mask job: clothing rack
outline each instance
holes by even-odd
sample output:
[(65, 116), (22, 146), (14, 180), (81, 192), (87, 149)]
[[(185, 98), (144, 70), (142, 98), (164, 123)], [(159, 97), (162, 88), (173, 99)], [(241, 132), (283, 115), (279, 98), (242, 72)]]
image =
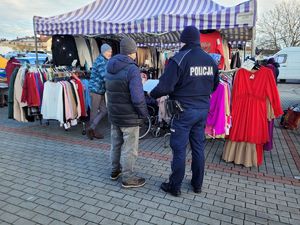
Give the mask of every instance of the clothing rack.
[[(15, 65), (26, 66), (33, 67), (37, 67), (36, 64), (32, 64), (24, 62), (25, 63), (21, 63), (13, 62), (11, 63)], [(38, 66), (43, 68), (44, 66), (44, 68), (49, 67), (49, 68), (54, 66), (52, 65), (54, 64), (43, 64)]]
[(230, 82), (231, 83), (233, 79), (233, 77), (235, 73), (238, 69), (234, 69), (230, 70), (221, 70), (219, 71), (220, 81)]
[(223, 73), (224, 74), (231, 74), (237, 71), (238, 69), (237, 67), (236, 69), (226, 70), (219, 70), (219, 74)]
[(53, 75), (58, 75), (64, 73), (69, 75), (64, 77), (70, 77), (74, 74), (75, 74), (80, 78), (84, 78), (89, 79), (90, 77), (90, 72), (77, 70), (67, 71), (69, 70), (62, 70), (62, 71), (54, 69)]
[[(53, 68), (54, 72), (53, 73), (54, 76), (51, 81), (55, 82), (64, 81), (70, 81), (72, 77), (73, 74), (77, 74), (75, 75), (79, 78), (89, 79), (90, 77), (90, 72), (86, 71), (78, 70), (67, 70), (67, 68), (57, 67), (58, 68)], [(85, 135), (86, 133), (86, 124), (85, 120), (79, 120), (78, 122), (82, 124), (82, 135)], [(49, 125), (50, 121), (51, 120), (47, 120), (46, 125)], [(54, 75), (59, 75), (61, 74), (65, 75), (61, 77)], [(68, 128), (64, 127), (66, 132), (67, 130), (68, 132)]]
[[(57, 82), (60, 81), (69, 81), (74, 73), (79, 78), (84, 78), (88, 79), (89, 77), (89, 73), (85, 71), (77, 70), (68, 70), (68, 68), (62, 67), (54, 67), (50, 64), (46, 65), (38, 65), (26, 63), (15, 63), (13, 64), (20, 65), (21, 68), (25, 69), (29, 72), (37, 73), (41, 74), (48, 73), (46, 80), (51, 81)], [(85, 135), (86, 133), (86, 122), (84, 118), (84, 117), (77, 119), (78, 123), (78, 124), (82, 124), (82, 134)], [(35, 116), (36, 120), (40, 120), (39, 121), (42, 126), (43, 122), (42, 115), (40, 112), (40, 114)], [(43, 123), (49, 126), (51, 120), (53, 119), (45, 119)], [(69, 127), (65, 127), (65, 123), (63, 127), (67, 132)], [(63, 77), (56, 76), (59, 74), (63, 75)]]
[[(80, 124), (82, 124), (82, 132), (81, 130), (82, 135), (86, 135), (86, 119), (85, 121), (84, 117), (83, 117), (76, 119), (77, 121), (77, 125)], [(71, 80), (71, 76), (65, 76), (63, 77), (57, 77), (53, 78), (52, 82), (69, 81)], [(68, 130), (71, 126), (69, 125), (72, 125), (72, 121), (68, 121), (68, 122), (63, 124), (64, 130), (67, 131), (68, 131)], [(46, 125), (49, 126), (51, 120), (52, 122), (52, 119), (47, 119), (46, 121)]]

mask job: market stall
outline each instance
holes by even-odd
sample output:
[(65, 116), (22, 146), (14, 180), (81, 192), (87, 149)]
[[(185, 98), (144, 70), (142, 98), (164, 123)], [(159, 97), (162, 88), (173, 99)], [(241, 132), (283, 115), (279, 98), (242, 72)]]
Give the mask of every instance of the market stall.
[(178, 43), (180, 32), (188, 25), (193, 25), (202, 30), (219, 30), (225, 37), (229, 41), (246, 41), (251, 40), (253, 36), (256, 19), (257, 4), (256, 0), (250, 0), (232, 7), (225, 7), (218, 4), (211, 0), (200, 1), (186, 0), (168, 0), (164, 1), (154, 0), (145, 1), (141, 0), (129, 0), (125, 1), (111, 0), (97, 0), (79, 9), (63, 14), (51, 17), (43, 17), (35, 16), (33, 19), (35, 34), (40, 34), (52, 36), (57, 34), (64, 35), (94, 36), (119, 37), (126, 35), (130, 36), (135, 39), (137, 43)]
[[(125, 36), (130, 36), (137, 42), (139, 46), (152, 46), (152, 49), (141, 49), (138, 64), (142, 67), (145, 63), (155, 65), (157, 73), (155, 77), (160, 75), (169, 57), (173, 55), (175, 51), (161, 52), (154, 53), (153, 48), (167, 49), (180, 47), (179, 41), (180, 33), (186, 25), (194, 25), (202, 31), (202, 35), (201, 39), (205, 40), (203, 44), (209, 53), (213, 54), (217, 53), (221, 55), (221, 69), (224, 68), (229, 69), (228, 63), (222, 61), (229, 58), (228, 41), (250, 41), (254, 36), (254, 29), (256, 21), (256, 16), (257, 4), (256, 0), (250, 0), (232, 7), (225, 7), (218, 4), (211, 0), (200, 1), (186, 0), (169, 0), (165, 1), (153, 0), (146, 1), (140, 0), (129, 0), (125, 1), (109, 0), (97, 0), (76, 10), (60, 15), (49, 17), (44, 17), (34, 16), (33, 21), (35, 35), (40, 34), (52, 36), (52, 45), (53, 56), (55, 67), (66, 64), (70, 65), (74, 61), (79, 62), (81, 67), (90, 68), (92, 61), (99, 52), (96, 46), (100, 47), (99, 37), (108, 39), (119, 40)], [(155, 60), (149, 60), (148, 56), (154, 56)], [(88, 54), (87, 46), (91, 46), (89, 50), (92, 54)]]
[[(43, 17), (35, 16), (33, 20), (35, 35), (40, 34), (57, 37), (57, 42), (61, 41), (65, 38), (75, 38), (71, 41), (76, 44), (79, 38), (86, 38), (79, 40), (87, 45), (93, 46), (97, 38), (101, 37), (105, 39), (120, 40), (123, 36), (128, 36), (134, 39), (140, 47), (151, 47), (162, 49), (171, 49), (180, 47), (179, 39), (180, 33), (185, 26), (192, 25), (197, 27), (201, 32), (201, 44), (204, 49), (212, 54), (221, 55), (219, 69), (228, 69), (240, 66), (239, 57), (236, 51), (232, 65), (225, 61), (232, 52), (228, 47), (228, 42), (241, 42), (252, 41), (252, 49), (255, 35), (255, 27), (257, 16), (257, 0), (250, 0), (232, 7), (225, 7), (216, 3), (212, 0), (199, 1), (187, 0), (168, 0), (164, 1), (156, 0), (129, 0), (125, 1), (111, 0), (97, 0), (76, 10), (60, 15), (49, 17)], [(224, 100), (225, 109), (217, 112), (224, 117), (224, 128), (217, 134), (213, 124), (208, 132), (213, 138), (227, 136), (231, 125), (231, 115), (227, 113), (230, 106), (230, 88), (233, 77), (223, 74), (222, 78), (224, 82), (219, 91), (219, 95), (215, 97), (217, 103), (219, 98)], [(145, 55), (153, 55), (152, 49), (146, 51), (142, 50), (140, 52)], [(89, 59), (82, 57), (85, 61), (79, 60), (82, 67), (87, 62), (91, 64)], [(165, 56), (166, 52), (160, 52), (161, 55)], [(148, 62), (147, 57), (139, 57), (144, 59)], [(78, 52), (82, 52), (79, 48), (77, 44)], [(256, 155), (254, 147), (252, 153)], [(257, 163), (249, 165), (257, 166)], [(73, 52), (68, 54), (74, 56)], [(171, 56), (173, 52), (169, 52)]]
[[(232, 7), (225, 7), (216, 3), (212, 0), (199, 1), (185, 0), (170, 0), (164, 1), (152, 0), (148, 1), (138, 0), (119, 1), (97, 0), (76, 10), (60, 15), (49, 17), (44, 17), (34, 16), (33, 21), (35, 35), (40, 34), (51, 36), (58, 35), (63, 35), (65, 42), (68, 38), (69, 45), (76, 43), (78, 51), (82, 52), (82, 46), (77, 45), (78, 39), (82, 37), (89, 38), (88, 42), (91, 47), (95, 46), (95, 40), (90, 40), (96, 37), (118, 40), (125, 36), (130, 36), (137, 42), (139, 46), (150, 46), (162, 49), (179, 49), (180, 45), (179, 41), (180, 33), (186, 25), (193, 25), (201, 30), (204, 41), (204, 36), (208, 36), (205, 40), (212, 40), (202, 44), (209, 48), (213, 41), (221, 43), (219, 47), (226, 46), (228, 42), (244, 42), (253, 39), (255, 30), (257, 4), (256, 0), (250, 0)], [(60, 65), (75, 60), (79, 61), (82, 67), (86, 62), (90, 68), (91, 62), (90, 57), (80, 57), (84, 54), (74, 54), (74, 49), (67, 51), (55, 51), (53, 55), (62, 55), (65, 60), (56, 60), (55, 65)], [(158, 54), (161, 61), (151, 60), (157, 62), (153, 63), (156, 67), (158, 77), (163, 70), (162, 66), (174, 53), (169, 54), (161, 51)], [(230, 69), (229, 64), (229, 51), (218, 51), (215, 46), (209, 53), (215, 53), (222, 54), (220, 69)], [(61, 46), (60, 37), (58, 37), (57, 42), (53, 41), (54, 44)], [(213, 32), (217, 35), (211, 34), (206, 34), (206, 32)], [(146, 62), (137, 63), (141, 66)], [(223, 60), (227, 57), (227, 61)]]

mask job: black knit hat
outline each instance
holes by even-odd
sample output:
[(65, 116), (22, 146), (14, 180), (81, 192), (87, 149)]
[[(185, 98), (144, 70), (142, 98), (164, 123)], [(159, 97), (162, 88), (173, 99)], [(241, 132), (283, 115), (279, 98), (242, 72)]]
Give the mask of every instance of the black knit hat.
[(191, 43), (196, 44), (200, 44), (200, 33), (198, 29), (194, 26), (186, 26), (183, 31), (180, 38), (180, 41), (186, 44), (190, 44)]
[(137, 51), (137, 47), (136, 43), (132, 38), (128, 37), (125, 37), (121, 40), (120, 45), (120, 54), (126, 55), (130, 55), (130, 54), (138, 52)]

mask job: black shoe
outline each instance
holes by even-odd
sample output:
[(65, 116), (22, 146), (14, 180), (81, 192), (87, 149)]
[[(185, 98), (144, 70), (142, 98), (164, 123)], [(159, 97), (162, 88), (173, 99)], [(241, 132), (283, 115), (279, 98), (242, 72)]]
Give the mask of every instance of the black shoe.
[(198, 194), (202, 192), (202, 188), (200, 187), (195, 187), (191, 182), (191, 185), (193, 188), (194, 193), (197, 193)]
[(86, 136), (87, 134), (87, 137), (91, 140), (93, 140), (94, 136), (94, 130), (92, 128), (88, 128), (87, 131)]
[(97, 139), (104, 139), (104, 135), (102, 133), (94, 132), (94, 137)]
[(144, 178), (138, 177), (133, 177), (135, 178), (131, 178), (127, 180), (122, 181), (122, 187), (127, 188), (135, 188), (144, 186), (145, 184), (146, 183)]
[(121, 174), (121, 170), (117, 170), (119, 171), (112, 172), (110, 177), (112, 181), (113, 180), (117, 180), (118, 178)]
[(174, 196), (177, 197), (181, 195), (181, 191), (180, 190), (176, 190), (172, 189), (169, 183), (162, 183), (161, 185), (161, 189), (166, 192), (169, 193)]

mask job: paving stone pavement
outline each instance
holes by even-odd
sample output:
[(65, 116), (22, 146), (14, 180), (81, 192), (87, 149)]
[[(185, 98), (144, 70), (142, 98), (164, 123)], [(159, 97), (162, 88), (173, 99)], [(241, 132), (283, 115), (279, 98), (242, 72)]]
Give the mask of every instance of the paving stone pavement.
[[(13, 224), (52, 224), (102, 224), (106, 225), (117, 224), (221, 224), (300, 224), (300, 181), (293, 178), (300, 175), (300, 132), (281, 129), (277, 121), (275, 126), (274, 143), (275, 148), (270, 152), (265, 152), (264, 165), (258, 168), (247, 168), (223, 162), (221, 158), (224, 142), (220, 140), (211, 140), (206, 143), (206, 172), (202, 194), (194, 194), (188, 184), (191, 178), (190, 165), (190, 152), (188, 151), (186, 177), (183, 184), (181, 197), (176, 198), (166, 194), (159, 189), (160, 184), (167, 179), (170, 171), (171, 149), (163, 147), (163, 138), (154, 138), (148, 137), (140, 142), (140, 156), (137, 162), (137, 170), (148, 180), (143, 188), (129, 190), (123, 189), (118, 181), (110, 181), (109, 157), (110, 139), (108, 122), (104, 122), (100, 129), (105, 133), (105, 139), (101, 141), (90, 141), (81, 134), (80, 126), (75, 127), (68, 131), (64, 131), (56, 122), (51, 121), (49, 126), (37, 123), (20, 123), (7, 119), (7, 108), (2, 108), (0, 112), (0, 225)], [(283, 107), (300, 102), (300, 84), (279, 84)]]

